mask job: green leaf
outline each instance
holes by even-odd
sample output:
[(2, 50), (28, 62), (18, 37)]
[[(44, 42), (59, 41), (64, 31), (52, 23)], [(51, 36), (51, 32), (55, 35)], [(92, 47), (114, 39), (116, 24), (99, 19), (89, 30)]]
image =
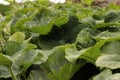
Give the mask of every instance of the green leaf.
[(102, 54), (114, 54), (112, 55), (116, 54), (114, 55), (120, 55), (120, 52), (119, 54), (120, 48), (119, 49), (120, 45), (120, 40), (116, 40), (114, 41), (109, 42), (107, 43), (103, 45), (105, 46), (102, 46), (101, 51)]
[[(47, 40), (43, 38), (44, 39), (40, 39), (38, 42), (38, 45), (41, 49), (46, 50), (52, 49), (52, 48), (56, 47), (59, 43), (59, 41), (57, 40), (52, 40), (52, 37), (48, 39)], [(36, 41), (36, 43), (37, 43), (37, 42)]]
[[(42, 57), (34, 62), (34, 64), (40, 65), (42, 63), (46, 62), (48, 59), (50, 55), (54, 53), (55, 49), (50, 49), (52, 50), (38, 50), (38, 54), (39, 52), (38, 56), (40, 56), (42, 55)], [(41, 55), (39, 55), (39, 54), (40, 54)]]
[(82, 62), (84, 63), (81, 62), (80, 64), (64, 64), (62, 67), (61, 66), (59, 71), (53, 71), (53, 72), (48, 74), (49, 79), (52, 80), (70, 80), (74, 73), (81, 67), (86, 63)]
[(12, 56), (13, 62), (13, 63), (12, 67), (15, 75), (19, 75), (17, 74), (22, 73), (26, 72), (26, 70), (37, 60), (41, 60), (39, 59), (43, 56), (41, 55), (42, 54), (38, 55), (38, 51), (36, 50), (30, 49), (32, 50), (26, 51), (21, 51), (17, 52)]
[(7, 56), (1, 53), (0, 54), (0, 65), (3, 65), (8, 67), (12, 66), (12, 60)]
[(98, 28), (103, 28), (115, 26), (120, 26), (120, 24), (117, 22), (104, 23), (103, 21), (97, 21), (97, 24), (93, 27)]
[[(42, 55), (40, 54), (41, 55), (36, 55), (36, 52), (32, 51), (32, 49), (37, 47), (36, 46), (29, 43), (28, 42), (29, 40), (25, 41), (24, 42), (19, 44), (19, 45), (18, 47), (18, 43), (14, 42), (9, 42), (10, 46), (9, 44), (9, 47), (6, 45), (8, 49), (7, 48), (8, 52), (7, 54), (10, 55), (12, 55), (11, 58), (12, 56), (13, 65), (12, 63), (12, 68), (15, 75), (17, 75), (21, 73), (21, 71), (25, 70), (23, 71), (27, 70), (25, 69), (27, 68), (33, 64), (36, 60), (40, 60), (40, 59)], [(0, 69), (0, 73), (1, 73), (0, 77), (2, 77), (6, 78), (11, 77), (11, 75), (7, 68), (4, 68), (4, 66), (1, 66)], [(10, 47), (11, 44), (12, 47)], [(26, 60), (27, 58), (29, 60)], [(21, 49), (19, 48), (22, 47)], [(33, 54), (31, 53), (32, 52), (33, 52)], [(25, 57), (26, 59), (24, 59)], [(11, 51), (11, 54), (10, 53)], [(24, 64), (25, 63), (27, 64)], [(31, 52), (30, 51), (31, 50)]]
[(120, 11), (114, 10), (110, 10), (112, 11), (109, 11), (106, 15), (104, 19), (104, 22), (114, 22), (119, 21), (120, 17)]
[(4, 46), (4, 50), (7, 55), (12, 55), (16, 52), (21, 50), (22, 48), (21, 43), (12, 41), (8, 41), (10, 42), (6, 42)]
[(17, 75), (22, 72), (24, 73), (24, 71), (26, 71), (34, 62), (38, 60), (42, 62), (41, 57), (42, 59), (42, 54), (39, 53), (38, 50), (33, 49), (37, 47), (35, 45), (31, 45), (30, 42), (29, 44), (27, 40), (26, 43), (25, 41), (22, 45), (21, 43), (22, 49), (16, 52), (12, 55), (13, 63), (12, 67), (15, 74), (16, 75)]
[[(95, 44), (95, 42), (93, 38), (92, 37), (95, 33), (96, 31), (94, 29), (88, 28), (84, 28), (86, 29), (82, 29), (78, 35), (77, 34), (77, 38), (76, 41), (77, 45), (81, 46), (81, 48), (86, 48), (91, 46)], [(95, 32), (94, 33), (94, 31), (95, 31)]]
[(39, 60), (43, 61), (40, 59), (42, 58), (42, 54), (39, 53), (38, 50), (34, 50), (30, 49), (32, 50), (26, 51), (25, 52), (23, 55), (22, 53), (21, 60), (22, 58), (21, 62), (23, 66), (23, 70), (26, 71), (35, 61)]
[(28, 76), (27, 80), (49, 80), (47, 77), (47, 75), (44, 71), (40, 70), (32, 70), (30, 73), (29, 78)]
[(3, 50), (4, 50), (6, 54), (11, 56), (15, 54), (17, 52), (24, 51), (28, 51), (28, 50), (36, 48), (37, 46), (34, 44), (29, 43), (29, 41), (30, 39), (26, 40), (25, 40), (22, 42), (9, 41), (4, 44)]
[(29, 43), (25, 45), (24, 46), (24, 42), (22, 46), (25, 47), (24, 50), (28, 51), (28, 50), (37, 48), (37, 45)]
[(99, 40), (103, 40), (107, 39), (120, 37), (120, 33), (118, 32), (114, 32), (104, 31), (102, 32), (95, 37), (94, 38), (98, 41)]
[(93, 80), (105, 80), (106, 78), (111, 76), (112, 75), (112, 71), (108, 69), (107, 69), (103, 71), (99, 74), (94, 77)]
[(105, 17), (104, 13), (105, 15), (104, 11), (100, 10), (95, 11), (97, 10), (95, 10), (92, 15), (92, 19), (93, 18), (96, 20), (101, 20)]
[(39, 49), (33, 49), (36, 48), (36, 45), (29, 43), (29, 40), (25, 41), (21, 44), (22, 48), (22, 49), (16, 52), (12, 55), (12, 57), (14, 61), (13, 68), (14, 66), (16, 70), (17, 68), (16, 72), (17, 70), (17, 75), (21, 70), (25, 72), (32, 64), (36, 64), (40, 65), (40, 64), (45, 62), (46, 61), (48, 56), (49, 56), (50, 51), (46, 52), (48, 51), (37, 50)]
[(47, 66), (50, 70), (51, 71), (59, 71), (59, 68), (64, 64), (68, 62), (65, 58), (64, 56), (65, 54), (65, 48), (67, 47), (63, 46), (57, 46), (59, 47), (56, 47), (53, 49), (53, 53), (49, 56), (45, 64), (43, 65), (47, 65)]
[[(82, 58), (83, 58), (89, 61), (90, 62), (95, 63), (95, 62), (100, 55), (101, 53), (101, 49), (105, 44), (106, 43), (112, 42), (113, 41), (120, 40), (120, 37), (116, 37), (114, 38), (110, 38), (103, 40), (98, 41), (94, 46), (87, 48), (86, 48), (84, 53), (81, 53), (83, 54), (79, 57)], [(84, 49), (83, 48), (83, 50), (84, 50)]]
[(54, 23), (55, 25), (59, 27), (67, 23), (68, 21), (68, 17), (66, 16), (60, 16), (62, 17), (55, 18)]
[(120, 80), (120, 73), (115, 73), (117, 74), (114, 74), (111, 76), (105, 79), (106, 80)]
[[(48, 75), (50, 80), (57, 80), (55, 79), (62, 80), (69, 80), (76, 71), (86, 63), (85, 61), (81, 61), (81, 63), (79, 64), (72, 63), (68, 62), (65, 58), (65, 50), (71, 45), (67, 45), (63, 46), (60, 46), (56, 47), (53, 49), (53, 53), (49, 56), (46, 62), (42, 64), (42, 67), (50, 73)], [(63, 74), (67, 74), (67, 76), (65, 75)]]
[(96, 23), (94, 19), (92, 18), (85, 18), (81, 20), (81, 22), (90, 26), (91, 27), (95, 26)]
[[(99, 49), (95, 48), (95, 50), (93, 51), (93, 49), (95, 47), (91, 47), (89, 48), (83, 49), (78, 53), (82, 54), (79, 56), (79, 59), (84, 59), (88, 61), (89, 62), (94, 64), (96, 60), (96, 59), (99, 55)], [(95, 53), (94, 55), (95, 52), (94, 52), (95, 51), (96, 51), (96, 55)]]
[(16, 32), (11, 36), (9, 37), (9, 41), (22, 42), (23, 42), (25, 38), (25, 34), (22, 32)]
[(0, 78), (7, 78), (11, 77), (10, 71), (9, 73), (7, 66), (6, 68), (6, 66), (0, 65)]
[(35, 26), (29, 29), (32, 31), (32, 32), (42, 34), (40, 35), (45, 35), (49, 33), (51, 31), (53, 23), (51, 21), (50, 23), (42, 25), (36, 26)]
[[(24, 23), (33, 19), (34, 19), (34, 18), (37, 14), (38, 13), (38, 9), (34, 9), (34, 7), (32, 11), (34, 12), (28, 11), (30, 12), (25, 12), (27, 13), (22, 15), (24, 16), (20, 17), (20, 18), (16, 23), (14, 26), (14, 27), (18, 28), (16, 27), (20, 27), (20, 24), (22, 27), (23, 23)], [(41, 9), (40, 8), (40, 10), (41, 10)], [(23, 11), (24, 11), (24, 10), (23, 9)]]
[(120, 57), (119, 59), (120, 56), (118, 55), (113, 55), (111, 54), (107, 55), (109, 54), (105, 54), (101, 56), (97, 59), (96, 64), (98, 67), (105, 68), (103, 67), (107, 68), (114, 69), (120, 68)]
[[(81, 55), (82, 54), (79, 58), (81, 59), (82, 58), (88, 61), (89, 62), (94, 64), (96, 60), (100, 55), (101, 49), (100, 51), (101, 48), (105, 43), (111, 41), (109, 39), (107, 40), (102, 40), (96, 43), (94, 46), (90, 47), (80, 50)], [(114, 39), (113, 38), (113, 40), (114, 40)]]
[(115, 69), (120, 68), (120, 57), (119, 59), (120, 55), (120, 52), (119, 54), (120, 48), (119, 50), (120, 45), (120, 41), (113, 41), (108, 43), (107, 43), (102, 47), (101, 54), (103, 54), (99, 57), (98, 58), (96, 62), (96, 65), (102, 68), (104, 67), (112, 69)]
[[(10, 31), (11, 33), (15, 33), (17, 31), (22, 31), (27, 29), (27, 26), (25, 24), (30, 21), (33, 20), (39, 11), (40, 9), (41, 11), (40, 7), (39, 10), (35, 8), (28, 8), (30, 9), (26, 8), (22, 8), (22, 10), (20, 9), (18, 9), (17, 13), (15, 13), (11, 14), (15, 16), (13, 17), (11, 17), (11, 22)], [(19, 5), (19, 7), (20, 7), (20, 6)]]
[(74, 45), (69, 47), (65, 50), (65, 58), (70, 62), (71, 62), (75, 63), (76, 61), (79, 57), (81, 55)]

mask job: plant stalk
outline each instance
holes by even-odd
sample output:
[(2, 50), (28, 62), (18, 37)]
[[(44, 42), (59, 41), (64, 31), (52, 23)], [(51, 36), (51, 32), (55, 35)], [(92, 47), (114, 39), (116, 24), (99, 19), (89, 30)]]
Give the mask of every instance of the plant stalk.
[(17, 80), (16, 76), (15, 76), (13, 71), (12, 68), (13, 67), (8, 67), (8, 69), (11, 74), (12, 80)]

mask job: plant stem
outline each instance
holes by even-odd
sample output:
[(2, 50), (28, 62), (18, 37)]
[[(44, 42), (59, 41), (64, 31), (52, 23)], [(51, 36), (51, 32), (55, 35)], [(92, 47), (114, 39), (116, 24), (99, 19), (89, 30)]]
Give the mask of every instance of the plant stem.
[(12, 80), (17, 80), (16, 76), (15, 76), (13, 71), (12, 68), (13, 67), (8, 67), (8, 69), (11, 74)]

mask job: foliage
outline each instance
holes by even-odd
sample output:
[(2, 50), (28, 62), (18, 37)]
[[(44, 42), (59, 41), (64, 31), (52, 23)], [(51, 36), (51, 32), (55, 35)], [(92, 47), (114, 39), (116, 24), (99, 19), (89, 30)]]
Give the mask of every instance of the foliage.
[[(72, 4), (68, 3), (62, 4), (57, 4), (50, 3), (46, 0), (45, 2), (40, 0), (32, 2), (26, 2), (21, 5), (16, 3), (10, 5), (4, 6), (6, 5), (0, 5), (0, 19), (0, 80), (11, 80), (9, 79), (18, 80), (72, 80), (76, 73), (83, 75), (82, 71), (85, 71), (91, 75), (84, 74), (86, 78), (80, 77), (81, 79), (86, 80), (90, 79), (93, 80), (119, 80), (120, 72), (119, 67), (120, 69), (120, 56), (119, 52), (120, 48), (120, 23), (119, 18), (120, 12), (117, 7), (109, 6), (109, 9), (102, 8), (96, 7), (91, 6), (85, 7), (80, 4)], [(88, 66), (86, 67), (88, 63), (95, 67), (95, 70), (94, 70)], [(90, 5), (92, 3), (87, 0), (86, 4)], [(90, 72), (89, 68), (91, 69), (96, 72)]]

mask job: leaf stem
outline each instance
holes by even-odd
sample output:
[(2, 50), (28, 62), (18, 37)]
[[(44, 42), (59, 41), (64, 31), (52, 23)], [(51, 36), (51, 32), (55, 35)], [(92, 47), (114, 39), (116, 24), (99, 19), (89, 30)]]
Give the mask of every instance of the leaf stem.
[(17, 80), (16, 76), (14, 75), (14, 71), (13, 73), (12, 67), (8, 67), (9, 72), (11, 73), (12, 79), (13, 80)]

